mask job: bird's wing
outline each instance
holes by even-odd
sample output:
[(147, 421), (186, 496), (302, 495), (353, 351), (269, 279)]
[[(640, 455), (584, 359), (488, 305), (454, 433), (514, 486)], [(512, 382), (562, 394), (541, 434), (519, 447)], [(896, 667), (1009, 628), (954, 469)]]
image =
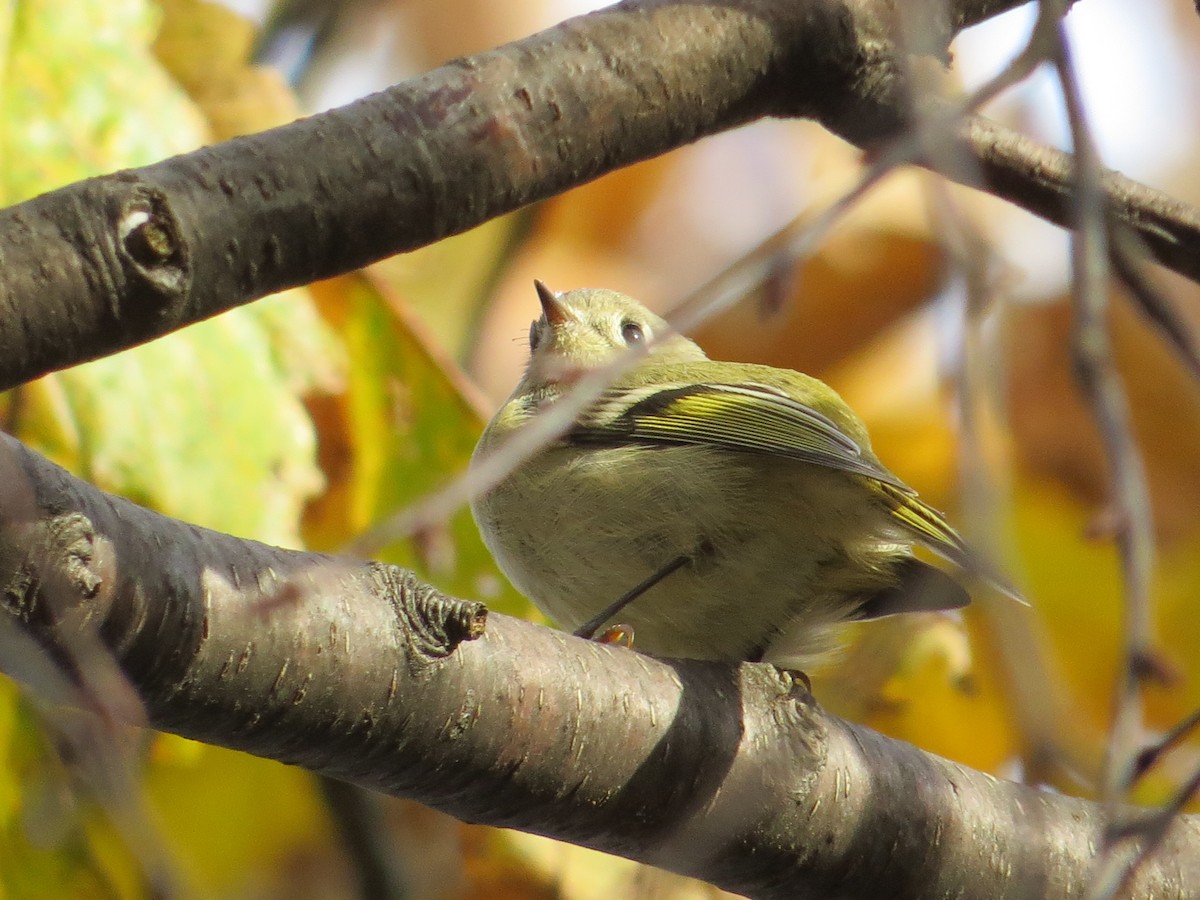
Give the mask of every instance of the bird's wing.
[(963, 540), (939, 512), (917, 498), (915, 491), (886, 469), (829, 418), (817, 410), (772, 388), (751, 383), (725, 384), (708, 382), (611, 389), (579, 422), (572, 434), (574, 440), (605, 443), (629, 442), (703, 445), (747, 452), (771, 454), (863, 476), (871, 482), (882, 505), (888, 509), (897, 525), (915, 540), (962, 567), (975, 568)]
[(913, 491), (875, 460), (829, 418), (813, 408), (769, 387), (748, 383), (733, 384), (705, 383), (611, 389), (580, 419), (570, 437), (580, 442), (689, 444), (780, 456), (861, 475), (904, 495)]
[(986, 563), (975, 556), (941, 513), (917, 497), (916, 492), (884, 467), (827, 415), (777, 390), (754, 383), (727, 384), (707, 382), (616, 388), (608, 390), (593, 408), (583, 414), (569, 436), (573, 441), (606, 444), (688, 444), (775, 455), (859, 475), (869, 480), (881, 504), (888, 510), (895, 524), (917, 542), (964, 569), (986, 579), (1017, 601), (1028, 603), (1015, 588)]

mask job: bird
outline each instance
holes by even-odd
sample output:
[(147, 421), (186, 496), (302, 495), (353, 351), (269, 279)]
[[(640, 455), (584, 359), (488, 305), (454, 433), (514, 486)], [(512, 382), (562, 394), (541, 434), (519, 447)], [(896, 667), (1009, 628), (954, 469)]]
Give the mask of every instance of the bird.
[(821, 663), (838, 647), (838, 633), (846, 623), (910, 612), (958, 609), (971, 601), (966, 589), (947, 572), (914, 556), (913, 546), (924, 546), (965, 571), (979, 573), (981, 566), (951, 524), (876, 458), (865, 426), (834, 390), (813, 376), (765, 365), (711, 360), (699, 346), (631, 297), (608, 289), (579, 289), (558, 293), (535, 281), (542, 314), (530, 324), (528, 366), (512, 394), (487, 425), (473, 454), (472, 465), (500, 450), (509, 437), (568, 394), (581, 375), (628, 356), (631, 362), (559, 437), (516, 464), (505, 478), (474, 495), (470, 506), (484, 541), (509, 580), (553, 621), (586, 637), (614, 621), (612, 634), (655, 656), (728, 661), (761, 661), (800, 671)]

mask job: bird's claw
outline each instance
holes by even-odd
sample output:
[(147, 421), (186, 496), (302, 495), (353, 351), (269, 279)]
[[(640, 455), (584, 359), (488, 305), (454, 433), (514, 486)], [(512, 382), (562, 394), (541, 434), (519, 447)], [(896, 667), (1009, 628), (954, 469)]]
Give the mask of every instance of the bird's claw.
[(631, 649), (634, 641), (634, 632), (632, 626), (625, 624), (617, 624), (607, 628), (594, 639), (598, 642), (605, 644), (613, 644)]

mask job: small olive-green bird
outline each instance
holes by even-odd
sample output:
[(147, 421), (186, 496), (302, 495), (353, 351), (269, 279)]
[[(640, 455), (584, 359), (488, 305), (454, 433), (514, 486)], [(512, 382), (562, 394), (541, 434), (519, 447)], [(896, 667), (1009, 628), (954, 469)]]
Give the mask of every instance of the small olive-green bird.
[(964, 568), (977, 569), (959, 536), (943, 517), (875, 458), (864, 424), (831, 388), (813, 377), (769, 366), (710, 360), (696, 343), (672, 331), (666, 322), (626, 295), (592, 288), (556, 294), (537, 283), (543, 313), (529, 328), (530, 359), (523, 378), (484, 432), (474, 455), (478, 461), (565, 393), (579, 376), (641, 346), (646, 353), (579, 417), (566, 435), (524, 461), (502, 482), (473, 499), (472, 510), (485, 541), (511, 582), (559, 625), (587, 632), (619, 621), (639, 649), (656, 655), (721, 660), (762, 660), (802, 670), (834, 646), (837, 625), (910, 611), (954, 609), (969, 603), (968, 594), (950, 576), (912, 556), (912, 544), (923, 545)]

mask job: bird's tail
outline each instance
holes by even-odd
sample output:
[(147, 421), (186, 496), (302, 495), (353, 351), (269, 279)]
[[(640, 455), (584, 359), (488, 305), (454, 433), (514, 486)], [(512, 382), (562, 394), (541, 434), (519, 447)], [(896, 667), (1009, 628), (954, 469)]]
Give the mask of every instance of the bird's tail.
[(968, 573), (985, 581), (1012, 599), (1024, 605), (1029, 605), (1028, 600), (996, 568), (971, 549), (940, 512), (931, 507), (914, 494), (885, 482), (875, 482), (876, 487), (897, 523), (919, 543), (961, 568)]

